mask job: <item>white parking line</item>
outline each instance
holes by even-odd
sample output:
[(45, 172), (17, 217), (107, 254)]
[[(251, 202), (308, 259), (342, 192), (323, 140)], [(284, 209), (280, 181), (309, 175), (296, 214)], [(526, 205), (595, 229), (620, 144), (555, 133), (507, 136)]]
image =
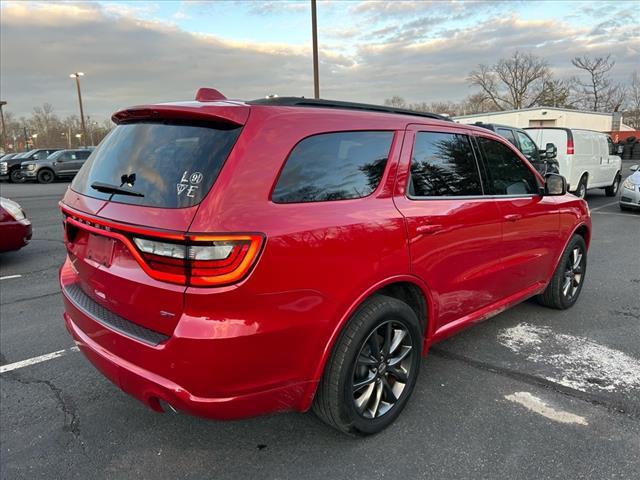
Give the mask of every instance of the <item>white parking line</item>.
[(70, 348), (35, 357), (25, 360), (6, 365), (0, 366), (0, 374), (29, 366), (51, 360), (65, 355), (70, 352), (75, 352), (79, 351), (79, 347), (75, 346)]
[(620, 202), (616, 201), (614, 202), (608, 203), (595, 208), (590, 208), (590, 211), (593, 212), (603, 209), (610, 206), (616, 205)]
[(19, 278), (23, 276), (18, 274), (16, 275), (12, 275), (0, 277), (0, 280), (5, 280)]

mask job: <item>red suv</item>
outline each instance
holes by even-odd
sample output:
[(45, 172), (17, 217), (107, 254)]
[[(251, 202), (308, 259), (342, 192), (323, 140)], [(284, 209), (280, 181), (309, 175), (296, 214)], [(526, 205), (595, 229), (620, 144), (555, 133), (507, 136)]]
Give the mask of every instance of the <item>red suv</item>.
[(508, 141), (486, 129), (457, 124), (436, 115), (358, 104), (298, 98), (277, 98), (245, 102), (228, 100), (213, 89), (200, 89), (195, 101), (134, 107), (114, 114), (115, 128), (88, 159), (62, 200), (68, 257), (60, 272), (67, 328), (90, 361), (114, 383), (155, 410), (176, 410), (218, 419), (232, 419), (284, 410), (314, 410), (323, 421), (347, 433), (370, 434), (385, 428), (399, 415), (415, 386), (421, 359), (431, 344), (535, 295), (546, 306), (563, 309), (575, 303), (584, 281), (591, 224), (587, 203), (567, 193), (563, 177), (551, 174), (544, 180)]

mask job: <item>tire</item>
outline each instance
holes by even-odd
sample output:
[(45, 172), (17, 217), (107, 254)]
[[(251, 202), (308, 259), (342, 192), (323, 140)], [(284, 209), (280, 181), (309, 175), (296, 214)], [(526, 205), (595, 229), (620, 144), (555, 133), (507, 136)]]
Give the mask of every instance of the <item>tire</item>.
[(577, 198), (585, 199), (586, 195), (587, 187), (587, 175), (583, 174), (579, 181), (575, 191), (573, 192), (575, 196), (579, 197)]
[(37, 177), (37, 179), (38, 183), (45, 184), (51, 183), (53, 182), (55, 178), (55, 174), (51, 170), (47, 169), (42, 169), (38, 172)]
[[(357, 310), (350, 319), (337, 340), (329, 357), (314, 400), (313, 411), (321, 420), (337, 430), (354, 435), (368, 435), (378, 433), (392, 423), (399, 415), (409, 399), (418, 377), (423, 339), (423, 331), (415, 312), (405, 303), (397, 299), (381, 295), (375, 295), (366, 300)], [(375, 354), (374, 345), (378, 345), (379, 355)]]
[(20, 170), (20, 168), (15, 168), (9, 172), (9, 181), (12, 183), (22, 183), (26, 182)]
[[(580, 294), (586, 274), (587, 260), (587, 251), (585, 242), (582, 236), (576, 234), (572, 237), (565, 250), (560, 260), (552, 278), (545, 291), (537, 297), (538, 302), (543, 305), (548, 307), (562, 310), (567, 309), (574, 305)], [(580, 258), (575, 254), (577, 249)]]
[(605, 192), (606, 196), (611, 197), (613, 197), (617, 195), (619, 190), (621, 180), (621, 176), (619, 171), (615, 176), (613, 184), (610, 186), (605, 188)]

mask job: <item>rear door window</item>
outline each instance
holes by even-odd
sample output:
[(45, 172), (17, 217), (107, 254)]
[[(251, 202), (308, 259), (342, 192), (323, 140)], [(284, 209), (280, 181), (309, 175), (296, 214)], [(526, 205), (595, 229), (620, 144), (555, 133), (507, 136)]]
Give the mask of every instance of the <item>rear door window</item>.
[(303, 140), (296, 145), (289, 156), (272, 193), (272, 200), (276, 203), (295, 203), (328, 201), (361, 198), (369, 195), (377, 188), (385, 169), (394, 133), (385, 131), (359, 131), (357, 132), (340, 132), (314, 135)]
[[(95, 198), (110, 199), (115, 202), (167, 208), (189, 207), (198, 204), (210, 190), (241, 131), (240, 127), (223, 125), (199, 124), (187, 124), (164, 122), (146, 122), (119, 125), (109, 133), (84, 164), (70, 187), (75, 191)], [(98, 185), (107, 185), (124, 189), (137, 195), (115, 194), (97, 190)]]
[(410, 197), (472, 196), (478, 196), (483, 194), (478, 167), (469, 139), (466, 135), (450, 133), (426, 132), (417, 132), (411, 159), (411, 176), (408, 191)]
[(508, 140), (508, 141), (514, 145), (517, 145), (515, 137), (512, 130), (508, 129), (501, 128), (497, 128), (497, 133)]
[(489, 139), (485, 137), (476, 137), (481, 150), (489, 179), (489, 193), (493, 195), (525, 195), (536, 194), (538, 190), (538, 184), (535, 176), (515, 152), (505, 145), (495, 140)]

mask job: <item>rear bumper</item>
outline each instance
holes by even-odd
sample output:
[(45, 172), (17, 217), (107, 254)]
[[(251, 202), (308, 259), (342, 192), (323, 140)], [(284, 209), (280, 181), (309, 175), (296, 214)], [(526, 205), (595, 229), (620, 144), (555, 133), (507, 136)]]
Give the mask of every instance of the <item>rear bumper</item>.
[(0, 181), (6, 181), (10, 179), (8, 178), (10, 178), (8, 174), (6, 175), (0, 175)]
[(211, 398), (200, 397), (192, 394), (175, 382), (144, 369), (110, 352), (94, 341), (76, 325), (69, 314), (65, 312), (64, 319), (68, 330), (83, 353), (92, 364), (112, 382), (124, 391), (156, 411), (162, 412), (161, 400), (179, 411), (202, 417), (223, 420), (239, 419), (279, 411), (296, 409), (297, 401), (309, 387), (307, 382), (254, 393), (234, 396)]

